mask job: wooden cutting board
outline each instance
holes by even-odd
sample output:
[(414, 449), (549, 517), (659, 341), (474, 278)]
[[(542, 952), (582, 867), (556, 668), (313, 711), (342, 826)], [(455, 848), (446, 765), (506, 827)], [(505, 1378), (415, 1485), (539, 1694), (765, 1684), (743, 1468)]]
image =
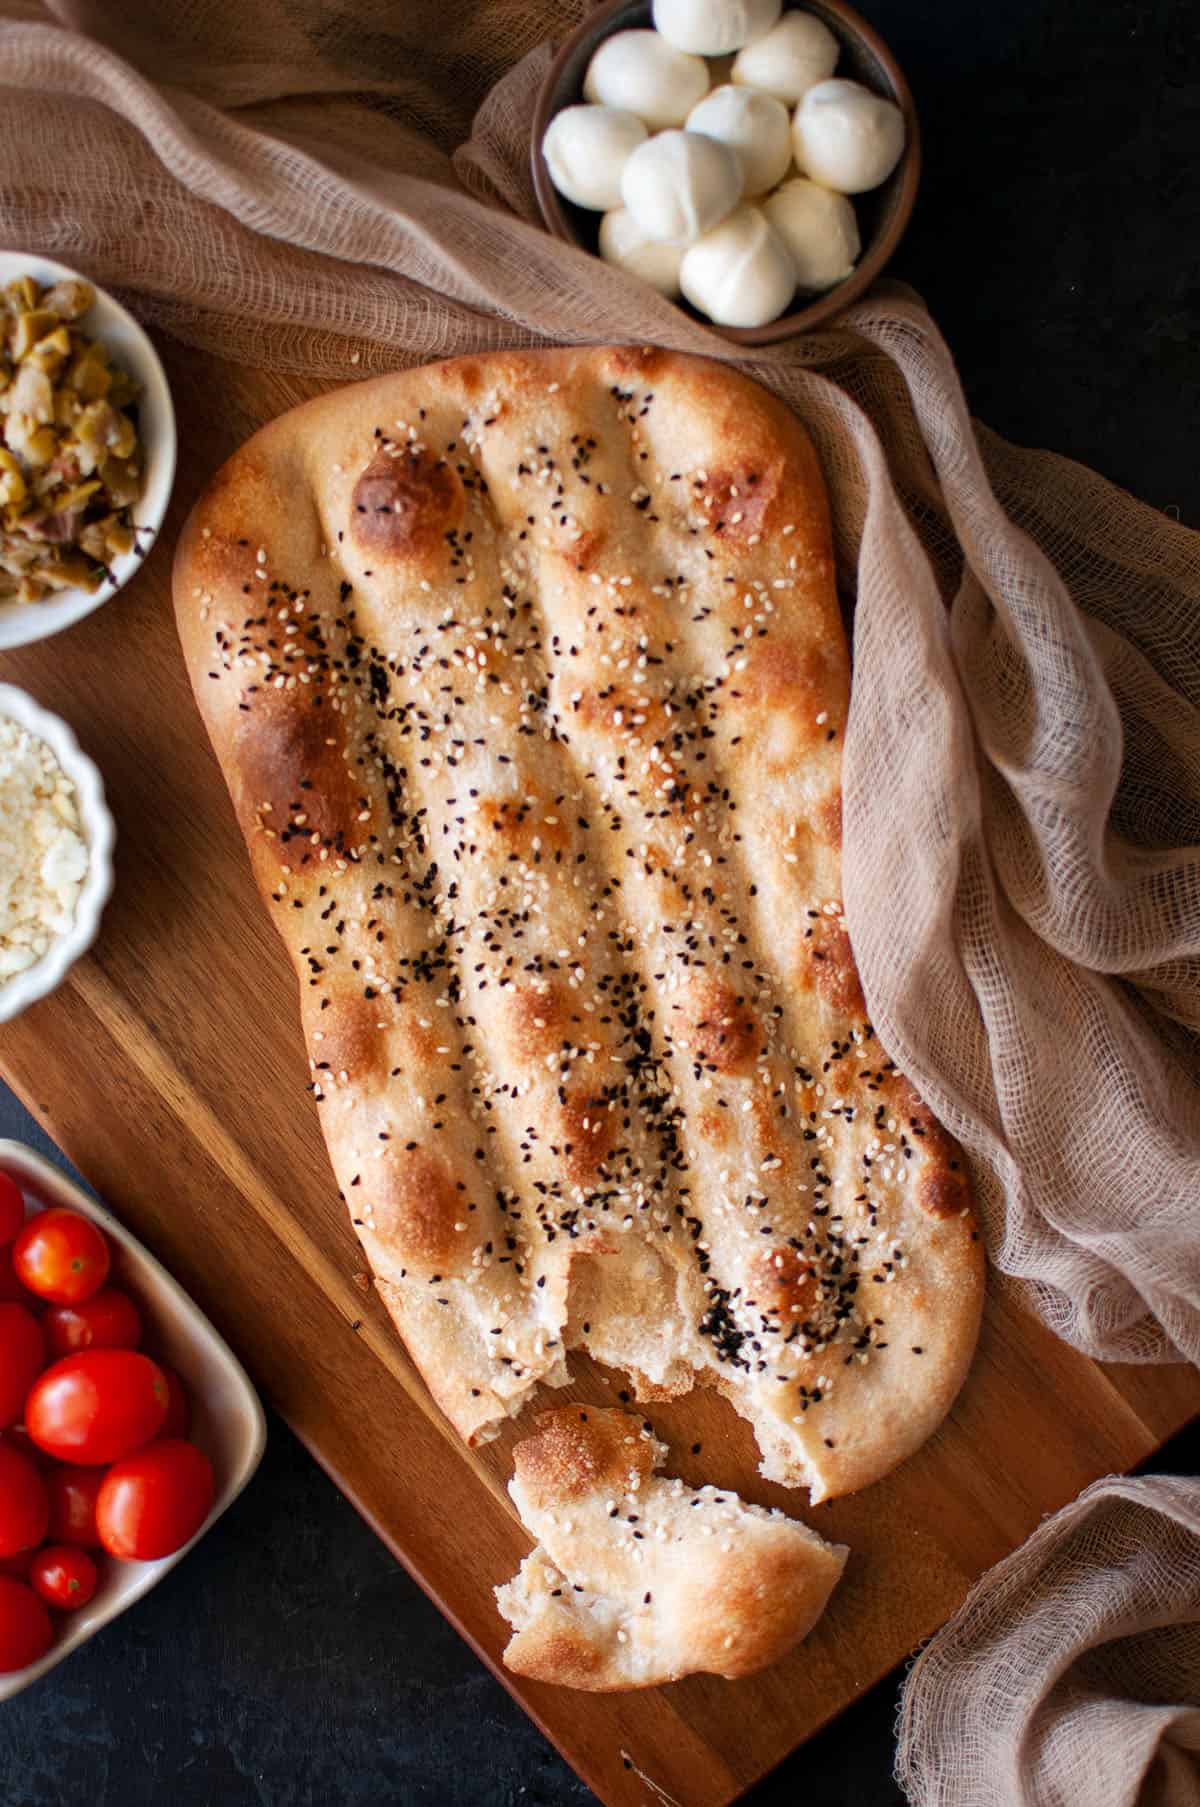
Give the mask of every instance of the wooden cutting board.
[[(506, 1634), (490, 1590), (513, 1573), (530, 1545), (505, 1496), (514, 1431), (477, 1453), (464, 1450), (433, 1406), (362, 1275), (363, 1261), (332, 1180), (311, 1101), (291, 971), (256, 894), (225, 789), (195, 710), (175, 635), (168, 583), (177, 528), (207, 477), (259, 423), (314, 392), (316, 385), (253, 373), (169, 346), (165, 353), (180, 417), (181, 468), (168, 527), (137, 583), (66, 636), (0, 656), (0, 674), (66, 717), (104, 773), (118, 830), (116, 888), (96, 947), (59, 992), (0, 1031), (0, 1071), (66, 1152), (213, 1316), (272, 1401), (368, 1521), (609, 1807), (723, 1807), (886, 1672), (948, 1616), (977, 1576), (1095, 1477), (1136, 1465), (1200, 1409), (1200, 1379), (1190, 1368), (1101, 1368), (1054, 1340), (993, 1282), (980, 1350), (967, 1385), (941, 1434), (896, 1473), (860, 1495), (802, 1514), (800, 1496), (759, 1479), (752, 1436), (723, 1401), (705, 1392), (652, 1412), (687, 1481), (710, 1481), (802, 1516), (853, 1550), (844, 1581), (819, 1629), (787, 1663), (742, 1684), (701, 1677), (654, 1692), (592, 1697), (511, 1679), (499, 1665)], [(572, 1398), (612, 1402), (620, 1380), (580, 1361)]]

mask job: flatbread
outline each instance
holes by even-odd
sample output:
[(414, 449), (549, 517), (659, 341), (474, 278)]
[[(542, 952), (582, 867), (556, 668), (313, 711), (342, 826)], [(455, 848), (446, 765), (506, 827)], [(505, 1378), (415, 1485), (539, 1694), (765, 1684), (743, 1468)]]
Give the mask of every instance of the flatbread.
[(811, 1631), (841, 1575), (848, 1553), (780, 1512), (745, 1504), (732, 1492), (708, 1486), (697, 1489), (655, 1473), (668, 1453), (643, 1421), (625, 1412), (572, 1406), (540, 1415), (534, 1435), (516, 1445), (510, 1493), (527, 1528), (539, 1542), (513, 1581), (495, 1590), (502, 1615), (515, 1629), (503, 1658), (508, 1669), (538, 1680), (597, 1691), (660, 1685), (699, 1671), (738, 1679), (776, 1661)]
[(824, 1498), (867, 1485), (926, 1440), (949, 1406), (971, 1361), (983, 1293), (981, 1253), (962, 1156), (882, 1050), (868, 1021), (841, 911), (840, 759), (849, 698), (848, 652), (836, 602), (826, 498), (811, 444), (788, 409), (727, 368), (658, 351), (592, 348), (460, 359), (343, 389), (288, 413), (253, 438), (214, 478), (182, 534), (174, 579), (179, 628), (193, 683), (269, 909), (296, 967), (315, 1098), (339, 1184), (389, 1310), (445, 1415), (467, 1441), (489, 1438), (545, 1384), (563, 1384), (572, 1346), (629, 1372), (643, 1401), (715, 1384), (754, 1427), (767, 1476)]

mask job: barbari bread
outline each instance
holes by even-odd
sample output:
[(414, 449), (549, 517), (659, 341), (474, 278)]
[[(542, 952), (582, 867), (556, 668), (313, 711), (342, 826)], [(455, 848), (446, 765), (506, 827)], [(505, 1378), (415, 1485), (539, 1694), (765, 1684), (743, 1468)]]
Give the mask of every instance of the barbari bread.
[(667, 1452), (640, 1420), (625, 1412), (573, 1406), (542, 1414), (533, 1435), (516, 1446), (510, 1492), (525, 1525), (539, 1542), (514, 1580), (496, 1590), (500, 1611), (516, 1632), (503, 1655), (509, 1669), (539, 1680), (600, 1691), (662, 1684), (698, 1671), (739, 1678), (773, 1663), (813, 1628), (841, 1574), (848, 1552), (779, 1512), (744, 1504), (734, 1493), (709, 1486), (696, 1489), (655, 1474)]
[(888, 1058), (869, 1025), (841, 913), (840, 763), (849, 692), (848, 654), (835, 594), (826, 499), (811, 445), (791, 413), (752, 383), (717, 365), (653, 351), (585, 349), (462, 359), (365, 383), (301, 406), (260, 432), (223, 468), (195, 508), (179, 547), (175, 584), (179, 625), (193, 683), (269, 909), (296, 967), (315, 1096), (340, 1187), (391, 1314), (445, 1414), (465, 1439), (487, 1438), (544, 1383), (566, 1380), (568, 1348), (583, 1347), (630, 1374), (642, 1400), (715, 1384), (754, 1427), (767, 1476), (826, 1497), (866, 1485), (922, 1443), (945, 1413), (970, 1363), (983, 1293), (981, 1254), (961, 1155)]

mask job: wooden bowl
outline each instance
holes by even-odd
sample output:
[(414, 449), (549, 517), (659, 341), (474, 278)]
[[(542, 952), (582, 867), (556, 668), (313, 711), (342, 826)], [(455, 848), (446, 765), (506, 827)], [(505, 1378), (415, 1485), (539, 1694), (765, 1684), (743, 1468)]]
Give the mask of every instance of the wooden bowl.
[[(863, 294), (890, 260), (911, 218), (919, 181), (921, 156), (918, 122), (909, 84), (883, 41), (845, 0), (806, 0), (803, 8), (825, 23), (842, 45), (836, 75), (852, 78), (898, 104), (905, 118), (906, 144), (900, 163), (882, 186), (853, 198), (864, 250), (849, 278), (779, 318), (760, 327), (740, 328), (716, 325), (681, 300), (674, 304), (727, 339), (745, 345), (769, 345), (823, 324)], [(562, 108), (581, 102), (586, 68), (601, 42), (618, 31), (652, 26), (650, 0), (610, 0), (588, 15), (560, 47), (538, 95), (532, 123), (531, 150), (533, 182), (544, 223), (553, 236), (597, 254), (600, 214), (573, 205), (554, 188), (541, 147), (549, 123)]]

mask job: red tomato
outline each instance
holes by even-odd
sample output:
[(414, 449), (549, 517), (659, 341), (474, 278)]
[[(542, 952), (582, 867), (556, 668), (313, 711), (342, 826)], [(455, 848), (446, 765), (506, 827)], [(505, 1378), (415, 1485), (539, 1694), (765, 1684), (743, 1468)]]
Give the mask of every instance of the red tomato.
[(0, 1246), (0, 1302), (19, 1302), (34, 1310), (40, 1309), (44, 1302), (35, 1298), (19, 1281), (13, 1266), (11, 1248), (7, 1246)]
[(92, 1348), (135, 1349), (141, 1340), (141, 1320), (137, 1307), (127, 1294), (115, 1288), (105, 1287), (88, 1299), (76, 1305), (55, 1305), (46, 1311), (42, 1320), (49, 1357), (54, 1358)]
[(168, 1388), (168, 1401), (167, 1412), (159, 1433), (161, 1438), (186, 1438), (190, 1427), (191, 1417), (190, 1403), (182, 1381), (176, 1372), (160, 1363)]
[(0, 1303), (0, 1428), (15, 1424), (23, 1418), (26, 1398), (44, 1364), (46, 1356), (45, 1340), (40, 1323), (23, 1305), (16, 1303)]
[(67, 1545), (57, 1546), (51, 1545), (38, 1550), (33, 1558), (29, 1573), (29, 1580), (36, 1593), (48, 1604), (62, 1610), (76, 1610), (89, 1603), (95, 1593), (98, 1577), (97, 1565), (83, 1549)]
[(45, 1474), (57, 1466), (53, 1458), (49, 1456), (34, 1443), (24, 1425), (12, 1425), (0, 1435), (0, 1442), (6, 1443), (27, 1457), (39, 1471)]
[(113, 1556), (128, 1560), (152, 1560), (169, 1555), (184, 1545), (201, 1528), (214, 1498), (214, 1480), (210, 1462), (194, 1445), (179, 1439), (161, 1440), (115, 1464), (106, 1474), (97, 1500), (97, 1525), (102, 1545)]
[(26, 1403), (25, 1422), (33, 1440), (48, 1453), (64, 1461), (88, 1464), (108, 1464), (140, 1448), (158, 1434), (167, 1410), (168, 1394), (166, 1379), (157, 1365), (136, 1351), (99, 1349), (65, 1357), (48, 1368), (34, 1384)]
[(7, 1557), (0, 1558), (0, 1575), (21, 1580), (27, 1580), (35, 1551), (28, 1549)]
[(0, 1172), (0, 1245), (11, 1244), (23, 1227), (25, 1219), (24, 1198), (20, 1187), (10, 1175)]
[(47, 1535), (56, 1543), (65, 1543), (90, 1548), (100, 1548), (100, 1541), (96, 1525), (96, 1500), (106, 1471), (100, 1467), (66, 1466), (54, 1465), (46, 1476), (49, 1515)]
[(36, 1295), (60, 1304), (76, 1304), (92, 1296), (104, 1284), (110, 1269), (110, 1255), (106, 1238), (92, 1220), (69, 1210), (55, 1209), (39, 1213), (27, 1223), (13, 1244), (13, 1263), (18, 1279)]
[(7, 1577), (0, 1577), (0, 1673), (12, 1673), (37, 1661), (49, 1648), (53, 1635), (51, 1620), (45, 1606), (29, 1586), (23, 1582)]
[(41, 1475), (30, 1460), (6, 1442), (0, 1445), (0, 1556), (10, 1556), (38, 1545), (45, 1538), (48, 1522), (48, 1502), (45, 1484)]

